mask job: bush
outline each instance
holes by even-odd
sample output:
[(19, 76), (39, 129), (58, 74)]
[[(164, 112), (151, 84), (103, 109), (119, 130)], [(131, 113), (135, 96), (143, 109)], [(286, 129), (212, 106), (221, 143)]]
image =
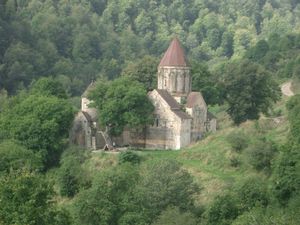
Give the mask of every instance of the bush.
[(182, 212), (177, 208), (179, 207), (170, 207), (161, 213), (161, 214), (153, 225), (175, 225), (173, 224), (195, 225), (197, 224), (197, 220), (195, 216), (192, 213), (188, 212)]
[(43, 167), (41, 158), (43, 158), (37, 154), (36, 154), (22, 146), (11, 140), (7, 140), (1, 143), (0, 144), (0, 174), (3, 172), (9, 172), (10, 169), (17, 170), (23, 168), (25, 168), (31, 171), (40, 171)]
[(58, 181), (60, 189), (60, 194), (63, 196), (72, 197), (79, 192), (80, 188), (85, 188), (90, 186), (90, 181), (89, 177), (85, 171), (83, 170), (82, 165), (88, 157), (88, 155), (85, 150), (77, 147), (73, 147), (65, 151), (61, 160), (61, 165), (58, 171), (57, 176)]
[(238, 131), (233, 131), (235, 132), (231, 132), (227, 137), (227, 140), (230, 144), (233, 150), (237, 151), (235, 152), (240, 152), (248, 146), (248, 138), (245, 134), (244, 132)]
[(92, 225), (107, 224), (118, 224), (122, 225), (139, 224), (148, 224), (143, 222), (145, 216), (136, 203), (134, 194), (136, 185), (139, 179), (138, 170), (133, 166), (129, 164), (124, 164), (103, 171), (97, 174), (91, 187), (79, 193), (75, 200), (74, 209), (74, 216), (77, 223), (75, 224), (87, 224)]
[(273, 182), (272, 189), (274, 194), (278, 200), (282, 205), (286, 205), (290, 199), (293, 199), (300, 191), (300, 156), (299, 151), (300, 145), (294, 145), (288, 144), (282, 147), (280, 156), (275, 164), (274, 169), (272, 180)]
[(233, 167), (239, 167), (241, 163), (241, 162), (238, 157), (234, 156), (233, 155), (230, 159), (230, 166)]
[(39, 225), (49, 224), (58, 225), (66, 225), (71, 224), (69, 215), (67, 211), (62, 211), (58, 209), (53, 200), (54, 196), (54, 192), (51, 183), (47, 180), (45, 176), (33, 173), (25, 170), (13, 171), (4, 176), (0, 177), (0, 200), (1, 204), (0, 211), (0, 224), (3, 225), (22, 224)]
[(259, 171), (264, 170), (267, 172), (270, 172), (271, 166), (271, 162), (277, 150), (275, 145), (271, 142), (263, 139), (261, 140), (260, 140), (254, 144), (248, 147), (247, 151), (248, 153), (248, 158), (249, 162), (253, 167), (255, 169)]
[(249, 178), (241, 184), (238, 188), (236, 192), (240, 203), (240, 208), (242, 211), (251, 209), (252, 208), (256, 206), (256, 205), (266, 207), (268, 204), (269, 200), (267, 190), (267, 184), (259, 178), (257, 177), (252, 177), (250, 178)]
[(119, 159), (118, 159), (120, 164), (128, 162), (134, 164), (139, 164), (141, 160), (140, 156), (133, 152), (129, 151), (124, 151), (126, 152), (121, 152), (119, 155)]
[(232, 195), (231, 194), (227, 194), (223, 196), (218, 196), (213, 202), (208, 209), (206, 213), (208, 225), (227, 225), (231, 224), (234, 219), (239, 215), (239, 211), (236, 198)]

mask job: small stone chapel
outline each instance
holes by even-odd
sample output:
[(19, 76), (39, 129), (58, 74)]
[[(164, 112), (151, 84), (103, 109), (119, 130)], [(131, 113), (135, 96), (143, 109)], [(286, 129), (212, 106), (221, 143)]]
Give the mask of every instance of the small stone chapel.
[[(172, 149), (176, 150), (187, 146), (201, 139), (206, 132), (216, 132), (217, 122), (216, 118), (208, 111), (205, 100), (200, 92), (191, 92), (192, 80), (190, 68), (183, 49), (178, 39), (174, 38), (171, 43), (160, 62), (158, 66), (158, 83), (157, 88), (148, 93), (149, 98), (155, 108), (153, 124), (146, 127), (142, 132), (138, 134), (126, 129), (120, 137), (110, 137), (117, 146), (131, 146), (149, 149)], [(105, 146), (107, 137), (99, 129), (96, 110), (88, 107), (90, 102), (87, 98), (87, 94), (92, 85), (92, 83), (82, 96), (82, 108), (76, 117), (71, 132), (71, 142), (75, 144), (94, 149), (100, 149)]]

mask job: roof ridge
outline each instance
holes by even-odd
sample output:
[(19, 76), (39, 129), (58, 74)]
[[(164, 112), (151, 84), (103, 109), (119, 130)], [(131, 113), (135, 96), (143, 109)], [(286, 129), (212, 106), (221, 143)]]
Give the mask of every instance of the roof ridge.
[(159, 67), (168, 66), (170, 66), (187, 67), (188, 65), (185, 55), (184, 49), (182, 47), (178, 38), (176, 36), (171, 42), (168, 48), (160, 62)]
[(180, 105), (168, 91), (163, 89), (155, 89), (158, 93), (164, 100), (168, 105), (173, 113), (174, 113), (179, 117), (183, 119), (192, 119), (192, 117), (188, 114), (182, 110)]

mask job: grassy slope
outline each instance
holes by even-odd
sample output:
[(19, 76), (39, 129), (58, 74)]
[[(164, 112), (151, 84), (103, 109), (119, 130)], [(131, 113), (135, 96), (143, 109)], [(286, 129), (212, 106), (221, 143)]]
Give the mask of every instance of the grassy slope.
[[(281, 115), (276, 119), (269, 117), (262, 116), (259, 121), (248, 121), (237, 127), (233, 126), (224, 110), (219, 108), (212, 109), (217, 115), (220, 129), (215, 133), (210, 135), (203, 140), (189, 147), (179, 151), (154, 151), (146, 150), (137, 152), (146, 159), (157, 158), (164, 159), (175, 159), (182, 163), (183, 167), (187, 169), (194, 176), (196, 181), (202, 189), (201, 194), (198, 198), (198, 202), (202, 205), (209, 203), (215, 195), (221, 194), (225, 187), (230, 187), (234, 182), (238, 182), (248, 176), (255, 175), (263, 177), (267, 176), (263, 173), (258, 173), (250, 167), (247, 161), (247, 152), (237, 153), (231, 150), (231, 147), (225, 138), (230, 132), (239, 130), (245, 132), (249, 138), (250, 143), (256, 141), (258, 137), (263, 136), (280, 144), (284, 144), (288, 130), (288, 124), (286, 118), (286, 112), (285, 105), (287, 98), (283, 97), (281, 101), (276, 104), (274, 108), (275, 113), (281, 112)], [(117, 154), (94, 153), (92, 158), (86, 166), (91, 171), (99, 170), (116, 164)], [(229, 164), (232, 157), (238, 158), (241, 163), (239, 167), (233, 167)]]

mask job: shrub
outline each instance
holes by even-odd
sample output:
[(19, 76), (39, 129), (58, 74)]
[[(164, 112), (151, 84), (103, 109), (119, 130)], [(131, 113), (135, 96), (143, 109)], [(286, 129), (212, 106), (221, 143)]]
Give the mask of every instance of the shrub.
[(227, 195), (215, 197), (215, 199), (208, 209), (206, 213), (208, 225), (215, 225), (217, 224), (220, 225), (228, 225), (239, 215), (239, 211), (236, 198), (233, 195), (229, 194), (225, 194)]
[(230, 144), (233, 150), (237, 151), (235, 152), (240, 152), (248, 146), (248, 139), (244, 132), (240, 132), (234, 131), (235, 132), (231, 132), (227, 137), (227, 140)]
[(239, 167), (241, 163), (241, 162), (238, 157), (234, 156), (233, 155), (230, 159), (230, 166), (233, 167)]
[(290, 199), (294, 198), (300, 191), (300, 175), (299, 171), (300, 165), (300, 156), (299, 151), (300, 145), (294, 145), (288, 144), (282, 147), (280, 156), (275, 164), (274, 169), (272, 180), (272, 189), (274, 194), (280, 203), (283, 205), (287, 204)]
[(256, 205), (266, 207), (268, 204), (269, 200), (267, 190), (267, 186), (265, 182), (261, 180), (261, 178), (256, 177), (252, 177), (250, 178), (249, 178), (240, 185), (237, 189), (236, 193), (240, 203), (240, 207), (242, 211), (247, 210), (252, 208), (256, 206)]
[(8, 140), (5, 141), (1, 143), (0, 144), (0, 174), (3, 172), (7, 173), (11, 169), (15, 170), (23, 168), (25, 168), (31, 171), (40, 171), (42, 168), (42, 162), (41, 158), (43, 158), (37, 154), (36, 154), (22, 146), (16, 143), (16, 141)]
[(156, 221), (156, 222), (153, 223), (153, 225), (171, 225), (178, 224), (191, 225), (195, 225), (197, 224), (197, 220), (193, 214), (189, 212), (181, 212), (178, 207), (169, 207), (164, 211), (163, 211)]
[(65, 151), (61, 160), (61, 165), (58, 171), (57, 175), (57, 179), (59, 184), (60, 190), (60, 194), (63, 196), (72, 197), (79, 192), (80, 188), (85, 188), (90, 186), (90, 181), (89, 177), (82, 167), (82, 165), (88, 157), (88, 153), (84, 149), (76, 147), (72, 147)]
[(262, 139), (250, 146), (249, 146), (247, 150), (249, 163), (253, 166), (253, 168), (259, 171), (262, 170), (266, 170), (264, 171), (269, 172), (271, 168), (271, 162), (274, 156), (276, 151), (276, 147), (272, 142)]
[(129, 151), (124, 151), (126, 152), (121, 152), (119, 155), (119, 159), (118, 159), (120, 164), (128, 162), (134, 164), (139, 164), (141, 160), (140, 156), (133, 152)]

